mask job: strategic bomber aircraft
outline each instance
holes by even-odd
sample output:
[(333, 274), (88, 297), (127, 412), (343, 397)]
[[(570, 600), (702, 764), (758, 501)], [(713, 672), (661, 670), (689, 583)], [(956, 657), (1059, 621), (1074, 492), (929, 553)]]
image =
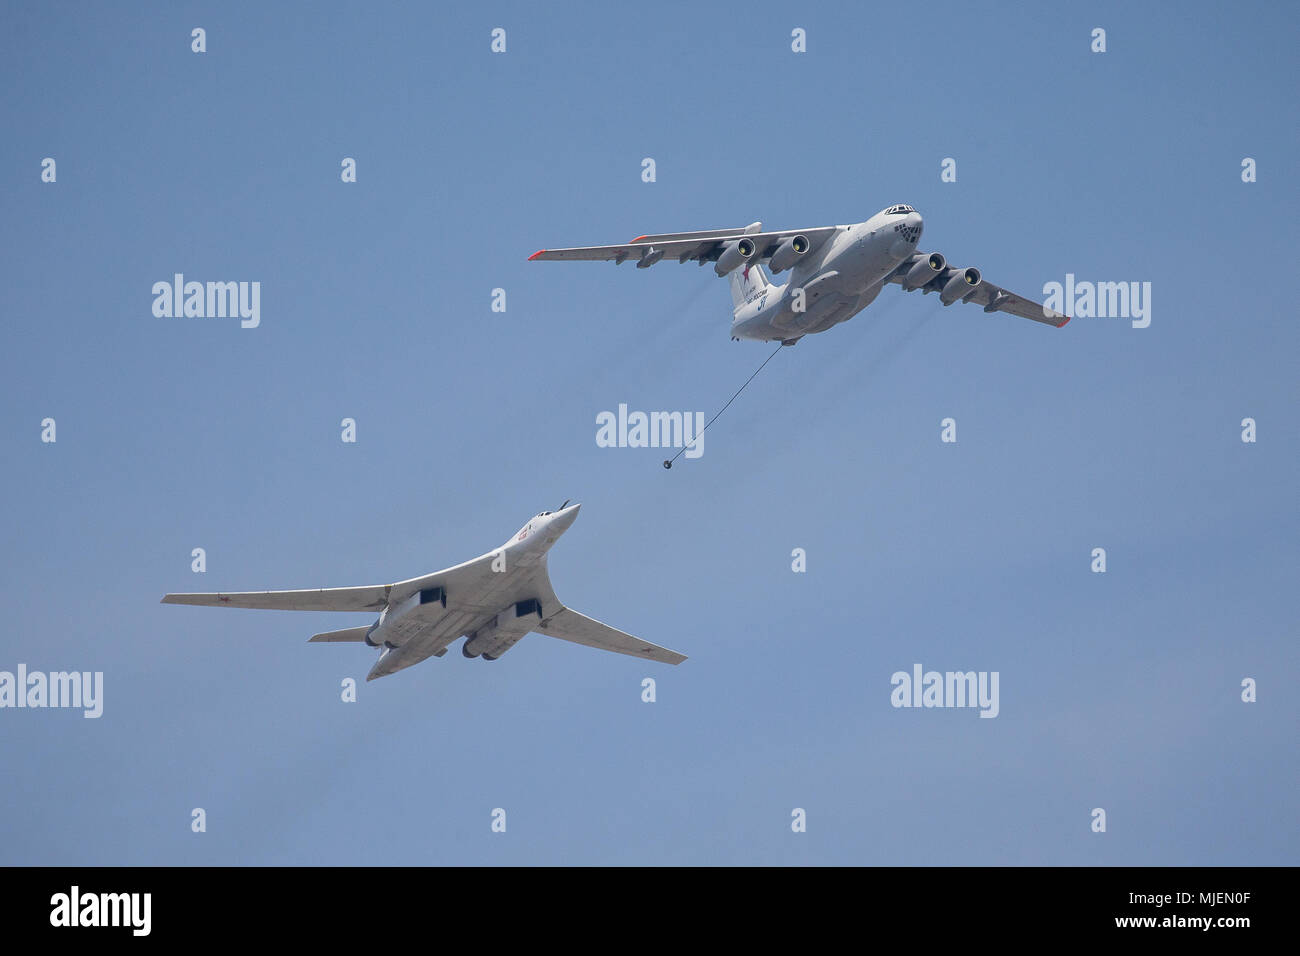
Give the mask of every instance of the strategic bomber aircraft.
[[(716, 274), (730, 277), (733, 306), (732, 338), (795, 344), (804, 335), (821, 332), (847, 320), (871, 304), (886, 283), (896, 283), (907, 291), (937, 292), (945, 306), (960, 301), (983, 305), (985, 313), (1006, 312), (1059, 328), (1068, 323), (1069, 317), (983, 280), (979, 269), (950, 267), (942, 254), (916, 251), (924, 220), (911, 206), (896, 203), (861, 223), (765, 233), (760, 222), (741, 228), (640, 236), (628, 244), (539, 250), (530, 260), (612, 260), (617, 264), (634, 258), (638, 268), (646, 268), (667, 257), (680, 261), (713, 262)], [(761, 266), (765, 260), (774, 274), (792, 270), (786, 285), (773, 285)]]
[(547, 555), (552, 545), (574, 522), (581, 506), (566, 502), (558, 510), (538, 513), (502, 547), (462, 564), (395, 584), (310, 590), (204, 593), (168, 593), (160, 603), (281, 610), (380, 612), (374, 624), (317, 634), (310, 642), (358, 642), (383, 649), (366, 680), (387, 676), (433, 656), (442, 657), (453, 640), (466, 635), (463, 656), (494, 661), (531, 631), (583, 645), (675, 665), (686, 659), (685, 655), (642, 640), (563, 606), (553, 591), (547, 568)]

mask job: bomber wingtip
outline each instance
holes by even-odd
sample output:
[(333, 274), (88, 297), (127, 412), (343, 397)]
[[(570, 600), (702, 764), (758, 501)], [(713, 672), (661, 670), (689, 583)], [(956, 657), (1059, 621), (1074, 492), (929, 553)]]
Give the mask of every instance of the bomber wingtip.
[(631, 243), (636, 243), (646, 238), (646, 235), (641, 235), (631, 240)]
[(527, 261), (532, 261), (536, 259), (548, 250), (542, 249), (529, 256)]
[(1062, 320), (1056, 328), (1063, 328), (1070, 322), (1072, 317), (1068, 316), (1065, 316), (1063, 322)]

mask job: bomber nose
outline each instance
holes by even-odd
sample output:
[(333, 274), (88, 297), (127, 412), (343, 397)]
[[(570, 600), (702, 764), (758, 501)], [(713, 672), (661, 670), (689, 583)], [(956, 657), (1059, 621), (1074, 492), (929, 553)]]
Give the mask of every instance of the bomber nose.
[(559, 533), (562, 533), (570, 527), (576, 519), (582, 504), (574, 504), (558, 513), (555, 519)]
[(905, 225), (919, 239), (921, 233), (923, 229), (923, 217), (917, 212), (913, 211), (906, 216)]

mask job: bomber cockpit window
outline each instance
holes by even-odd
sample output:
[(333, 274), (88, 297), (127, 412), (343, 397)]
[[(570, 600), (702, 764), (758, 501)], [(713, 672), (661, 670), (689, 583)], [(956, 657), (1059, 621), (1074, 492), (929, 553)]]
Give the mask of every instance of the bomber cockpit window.
[(887, 215), (904, 214), (914, 212), (913, 208), (904, 204), (900, 204), (891, 207), (885, 211)]

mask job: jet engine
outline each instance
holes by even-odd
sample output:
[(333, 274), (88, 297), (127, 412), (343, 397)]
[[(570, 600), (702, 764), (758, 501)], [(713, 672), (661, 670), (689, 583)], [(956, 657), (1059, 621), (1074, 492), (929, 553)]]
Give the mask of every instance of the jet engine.
[(529, 599), (504, 610), (469, 636), (462, 647), (463, 656), (470, 658), (481, 656), (486, 660), (495, 660), (511, 648), (536, 625), (542, 615), (540, 602), (535, 599)]
[(438, 613), (438, 608), (421, 610), (430, 605), (440, 605), (442, 610), (446, 608), (447, 598), (445, 589), (441, 587), (432, 587), (422, 589), (410, 595), (398, 604), (387, 606), (363, 637), (365, 643), (373, 647), (384, 646), (391, 649), (400, 646), (428, 625), (430, 619)]
[(911, 291), (921, 287), (930, 282), (946, 268), (946, 259), (940, 253), (932, 253), (928, 256), (919, 257), (904, 276), (903, 286), (906, 291)]
[(950, 305), (975, 291), (983, 281), (978, 269), (971, 267), (957, 272), (946, 282), (940, 294), (941, 301), (946, 306)]
[(756, 250), (756, 245), (752, 239), (742, 238), (737, 241), (729, 244), (724, 250), (715, 264), (715, 271), (718, 276), (724, 276), (747, 262), (754, 254)]
[(769, 261), (769, 266), (772, 273), (777, 274), (791, 267), (804, 255), (811, 249), (810, 241), (804, 235), (796, 235), (787, 240), (774, 252)]

